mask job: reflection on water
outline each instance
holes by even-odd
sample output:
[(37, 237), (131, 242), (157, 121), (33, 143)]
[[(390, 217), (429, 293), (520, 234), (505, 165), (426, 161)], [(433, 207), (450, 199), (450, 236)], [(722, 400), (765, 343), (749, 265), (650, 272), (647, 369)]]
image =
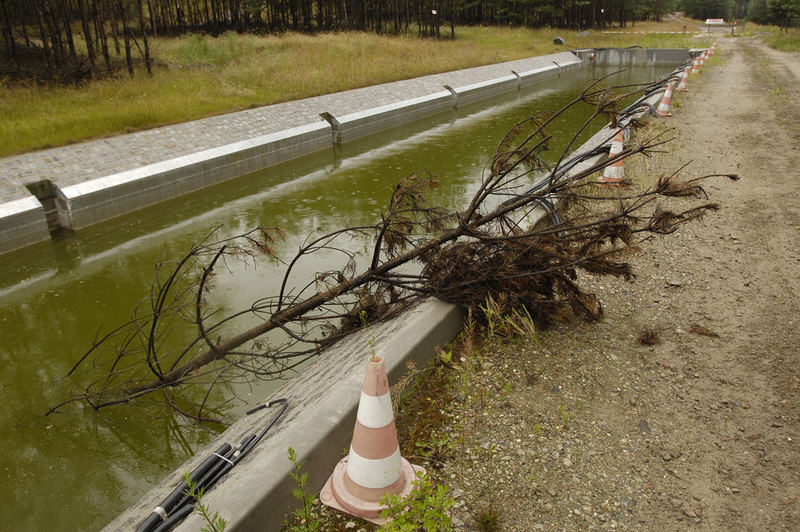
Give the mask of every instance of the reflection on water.
[[(498, 141), (515, 122), (536, 111), (556, 110), (576, 96), (587, 80), (607, 72), (584, 70), (493, 102), (454, 111), (256, 173), (136, 213), (3, 256), (0, 266), (0, 361), (3, 367), (0, 408), (7, 423), (0, 440), (5, 450), (2, 467), (8, 487), (6, 525), (15, 530), (98, 529), (214, 436), (214, 432), (168, 415), (146, 402), (97, 412), (81, 407), (55, 416), (41, 417), (48, 406), (62, 401), (72, 382), (64, 376), (90, 345), (99, 328), (107, 329), (127, 319), (134, 305), (147, 295), (156, 261), (175, 258), (216, 229), (218, 238), (242, 233), (259, 225), (284, 229), (288, 237), (275, 247), (280, 256), (290, 257), (307, 234), (348, 225), (373, 224), (379, 217), (397, 179), (422, 170), (437, 174), (440, 184), (430, 200), (451, 210), (464, 207)], [(231, 273), (219, 277), (214, 303), (228, 310), (248, 307), (253, 299), (272, 293), (281, 273), (272, 263), (252, 267), (232, 266)], [(550, 133), (554, 135), (553, 158), (591, 110), (585, 107), (573, 109)], [(329, 253), (301, 266), (300, 277), (336, 267)], [(622, 75), (619, 83), (654, 79), (667, 70), (641, 69)], [(264, 389), (253, 393), (259, 400)]]

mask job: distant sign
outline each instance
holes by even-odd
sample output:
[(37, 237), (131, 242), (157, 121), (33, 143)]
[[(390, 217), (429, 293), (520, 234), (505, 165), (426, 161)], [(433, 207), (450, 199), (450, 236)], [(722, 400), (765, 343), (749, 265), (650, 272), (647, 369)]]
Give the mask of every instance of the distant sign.
[(706, 19), (705, 25), (720, 25), (724, 24), (724, 19)]

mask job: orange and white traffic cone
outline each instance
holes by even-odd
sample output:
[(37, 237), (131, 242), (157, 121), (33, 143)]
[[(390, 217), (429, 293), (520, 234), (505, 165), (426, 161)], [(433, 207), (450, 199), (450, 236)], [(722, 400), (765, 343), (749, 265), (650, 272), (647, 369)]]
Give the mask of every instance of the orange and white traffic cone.
[(380, 513), (383, 508), (379, 501), (386, 494), (396, 494), (403, 497), (410, 493), (417, 472), (425, 472), (424, 468), (412, 465), (400, 455), (387, 375), (383, 359), (373, 355), (368, 362), (349, 454), (339, 462), (321, 492), (321, 501), (328, 506), (381, 525)]
[(619, 129), (616, 133), (612, 141), (608, 158), (609, 160), (616, 159), (613, 163), (605, 167), (603, 174), (599, 179), (599, 184), (610, 185), (616, 185), (622, 182), (624, 175), (624, 169), (623, 158), (617, 157), (624, 150), (624, 134), (623, 129)]
[(688, 80), (690, 68), (688, 66), (684, 71), (680, 82), (676, 90), (677, 91), (684, 92), (688, 91)]
[(671, 99), (673, 90), (672, 88), (673, 82), (669, 82), (666, 89), (661, 101), (658, 106), (656, 112), (656, 116), (661, 117), (667, 117), (672, 116), (670, 111)]
[(693, 63), (691, 71), (691, 74), (695, 74), (699, 73), (699, 59), (696, 57)]
[(699, 66), (701, 67), (704, 65), (706, 57), (706, 51), (703, 51), (700, 55), (698, 61), (699, 59)]

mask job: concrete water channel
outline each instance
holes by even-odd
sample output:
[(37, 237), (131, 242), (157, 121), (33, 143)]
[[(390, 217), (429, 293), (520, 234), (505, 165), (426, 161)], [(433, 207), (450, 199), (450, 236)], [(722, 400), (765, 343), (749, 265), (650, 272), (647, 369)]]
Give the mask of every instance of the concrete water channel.
[[(216, 227), (221, 236), (233, 235), (259, 225), (281, 227), (289, 235), (277, 248), (279, 255), (290, 256), (305, 235), (319, 228), (334, 228), (349, 224), (371, 224), (378, 219), (396, 180), (418, 170), (437, 174), (441, 185), (431, 200), (450, 209), (460, 209), (477, 185), (485, 163), (504, 134), (515, 122), (537, 111), (558, 109), (573, 98), (588, 81), (618, 68), (593, 66), (567, 73), (543, 83), (450, 110), (237, 178), (47, 241), (4, 254), (0, 266), (0, 355), (4, 364), (0, 405), (7, 427), (0, 439), (5, 450), (3, 470), (8, 487), (5, 526), (14, 530), (92, 530), (103, 526), (215, 437), (217, 433), (172, 415), (156, 403), (116, 407), (99, 412), (74, 408), (54, 416), (42, 417), (48, 406), (61, 401), (74, 382), (64, 377), (78, 357), (89, 347), (99, 327), (109, 328), (127, 319), (134, 305), (147, 295), (157, 259), (173, 259)], [(249, 306), (255, 296), (272, 291), (279, 273), (271, 263), (254, 268), (233, 267), (218, 279), (212, 304), (227, 311)], [(551, 152), (556, 156), (591, 109), (575, 107), (552, 133), (556, 139)], [(650, 81), (671, 71), (674, 63), (633, 68), (617, 76), (615, 83)], [(303, 267), (300, 276), (331, 268), (330, 256), (323, 256)], [(261, 400), (270, 388), (238, 390), (250, 405)], [(241, 404), (225, 413), (229, 422), (240, 416), (248, 404)], [(605, 125), (598, 120), (593, 132)]]

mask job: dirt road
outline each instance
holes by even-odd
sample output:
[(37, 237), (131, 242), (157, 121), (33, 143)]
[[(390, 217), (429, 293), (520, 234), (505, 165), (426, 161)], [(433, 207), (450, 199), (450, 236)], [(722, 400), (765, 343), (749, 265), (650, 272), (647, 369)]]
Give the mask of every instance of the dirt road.
[[(688, 160), (685, 177), (731, 172), (742, 177), (736, 184), (720, 178), (707, 184), (710, 199), (723, 205), (720, 211), (642, 249), (633, 262), (639, 278), (633, 283), (603, 279), (590, 280), (604, 304), (606, 319), (594, 325), (575, 322), (542, 333), (539, 341), (500, 347), (478, 381), (497, 393), (486, 394), (483, 411), (470, 411), (468, 398), (447, 427), (458, 442), (447, 451), (452, 458), (435, 474), (456, 490), (456, 525), (465, 530), (477, 530), (475, 518), (491, 504), (503, 530), (639, 529), (644, 530), (800, 530), (800, 296), (800, 55), (776, 52), (753, 40), (720, 39), (718, 61), (690, 82), (690, 94), (676, 96), (671, 122), (678, 134), (671, 152), (648, 162), (650, 172), (671, 172)], [(636, 340), (645, 328), (655, 328), (661, 342), (649, 347)]]

